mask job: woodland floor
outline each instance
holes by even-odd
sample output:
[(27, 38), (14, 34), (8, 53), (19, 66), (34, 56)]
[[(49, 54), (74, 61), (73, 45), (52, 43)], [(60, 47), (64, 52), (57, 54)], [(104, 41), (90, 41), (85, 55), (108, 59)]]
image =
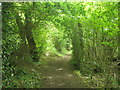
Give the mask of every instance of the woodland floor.
[(44, 84), (43, 88), (76, 88), (87, 87), (83, 84), (84, 83), (80, 81), (83, 81), (79, 78), (81, 77), (79, 77), (73, 73), (72, 65), (71, 67), (69, 62), (71, 57), (69, 56), (63, 56), (65, 57), (60, 58), (62, 57), (52, 57), (47, 60), (47, 65), (43, 67), (42, 71), (43, 77), (44, 75), (43, 82), (44, 80)]
[[(38, 75), (34, 77), (37, 78), (39, 78), (40, 80), (36, 79), (38, 80), (35, 81), (34, 80), (30, 79), (31, 80), (34, 82), (36, 82), (37, 81), (37, 87), (44, 88), (96, 88), (113, 87), (119, 87), (115, 85), (113, 86), (109, 86), (111, 85), (106, 84), (106, 77), (103, 76), (101, 72), (101, 74), (97, 74), (92, 76), (88, 76), (77, 73), (76, 70), (75, 71), (70, 63), (71, 57), (70, 55), (67, 55), (62, 57), (52, 56), (54, 57), (49, 56), (47, 57), (41, 58), (41, 61), (39, 63), (31, 65), (32, 64), (28, 64), (20, 63), (22, 64), (21, 69), (23, 65), (24, 66), (25, 66), (23, 70), (28, 71), (26, 72), (36, 74)], [(22, 86), (23, 88), (24, 84), (20, 84), (20, 88)], [(26, 80), (30, 80), (29, 79), (29, 76), (28, 79)], [(31, 87), (33, 86), (28, 86)], [(23, 81), (24, 83), (24, 80)]]

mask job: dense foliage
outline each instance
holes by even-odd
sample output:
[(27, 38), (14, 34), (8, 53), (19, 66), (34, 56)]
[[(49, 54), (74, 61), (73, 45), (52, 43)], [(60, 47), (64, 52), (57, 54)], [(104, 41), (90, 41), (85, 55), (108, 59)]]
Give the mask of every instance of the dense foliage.
[[(2, 29), (3, 27), (3, 41), (2, 39), (3, 47), (3, 87), (33, 87), (31, 88), (37, 87), (41, 87), (42, 82), (40, 78), (39, 83), (36, 78), (38, 77), (37, 73), (31, 73), (26, 70), (26, 67), (31, 66), (36, 66), (36, 63), (42, 63), (43, 57), (50, 56), (62, 56), (68, 54), (72, 54), (71, 64), (76, 71), (80, 74), (91, 77), (97, 75), (99, 75), (103, 81), (102, 85), (96, 87), (118, 87), (120, 83), (119, 77), (120, 71), (119, 73), (120, 65), (120, 47), (119, 43), (120, 39), (119, 23), (118, 10), (120, 8), (120, 4), (116, 2), (97, 2), (99, 3), (91, 2), (35, 2), (13, 3), (2, 3), (3, 24)], [(31, 77), (35, 77), (34, 79)], [(33, 82), (32, 84), (29, 82)], [(20, 67), (23, 66), (23, 68)]]

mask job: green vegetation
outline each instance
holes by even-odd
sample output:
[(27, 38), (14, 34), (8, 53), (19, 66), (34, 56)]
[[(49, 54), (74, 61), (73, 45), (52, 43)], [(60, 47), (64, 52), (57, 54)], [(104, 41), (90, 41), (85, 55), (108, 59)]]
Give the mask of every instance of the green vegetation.
[[(120, 84), (120, 43), (120, 23), (119, 18), (120, 10), (120, 3), (114, 2), (55, 2), (25, 2), (17, 3), (7, 2), (2, 4), (2, 36), (3, 59), (2, 63), (3, 63), (2, 69), (3, 77), (3, 88), (39, 88), (43, 87), (43, 76), (41, 71), (43, 67), (47, 65), (47, 61), (50, 61), (49, 58), (53, 57), (57, 57), (57, 59), (70, 55), (72, 57), (70, 60), (70, 65), (74, 68), (73, 73), (76, 74), (76, 77), (80, 77), (83, 85), (89, 88), (98, 88), (103, 87), (118, 88)], [(55, 63), (52, 59), (51, 62)], [(46, 59), (47, 56), (47, 60)]]

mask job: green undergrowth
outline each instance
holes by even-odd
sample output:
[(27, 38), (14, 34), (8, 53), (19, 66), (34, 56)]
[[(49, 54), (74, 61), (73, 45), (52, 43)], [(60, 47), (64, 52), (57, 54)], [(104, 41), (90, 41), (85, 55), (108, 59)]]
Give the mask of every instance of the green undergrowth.
[(42, 75), (38, 69), (37, 70), (38, 66), (37, 68), (38, 65), (35, 63), (31, 64), (33, 63), (29, 64), (31, 63), (27, 64), (29, 63), (25, 64), (20, 65), (19, 63), (19, 66), (11, 66), (6, 69), (6, 72), (4, 72), (4, 78), (2, 82), (3, 84), (3, 88), (41, 88), (42, 86)]
[(39, 74), (34, 73), (30, 73), (24, 72), (26, 73), (20, 73), (22, 74), (15, 76), (17, 75), (13, 76), (12, 76), (6, 80), (4, 80), (3, 84), (6, 85), (2, 87), (7, 88), (40, 88), (42, 85), (41, 81), (42, 82), (40, 77)]
[(104, 87), (109, 88), (120, 88), (120, 86), (117, 85), (117, 81), (116, 78), (112, 77), (110, 77), (108, 78), (110, 79), (108, 83), (108, 79), (107, 81), (106, 76), (102, 74), (86, 75), (83, 75), (80, 71), (76, 70), (74, 70), (74, 74), (78, 76), (79, 76), (79, 77), (82, 81), (82, 82), (86, 87), (93, 88), (106, 88)]
[(90, 88), (105, 88), (103, 87), (110, 88), (120, 88), (120, 85), (118, 83), (118, 76), (117, 69), (115, 64), (110, 62), (111, 63), (107, 64), (108, 62), (107, 63), (105, 62), (103, 63), (102, 61), (101, 63), (97, 61), (95, 62), (94, 62), (91, 60), (81, 61), (80, 67), (79, 70), (76, 66), (76, 64), (75, 60), (72, 60), (71, 58), (70, 63), (73, 67), (74, 73), (75, 74), (80, 77), (85, 85)]

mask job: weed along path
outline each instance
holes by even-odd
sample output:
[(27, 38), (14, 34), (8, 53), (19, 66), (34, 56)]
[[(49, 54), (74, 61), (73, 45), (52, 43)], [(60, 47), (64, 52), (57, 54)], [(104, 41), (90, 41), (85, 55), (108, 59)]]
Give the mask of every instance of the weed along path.
[(76, 75), (73, 73), (72, 65), (71, 67), (69, 63), (71, 57), (69, 56), (65, 56), (61, 58), (56, 57), (52, 57), (48, 59), (50, 60), (47, 60), (47, 65), (43, 67), (42, 71), (44, 78), (43, 77), (44, 84), (43, 88), (78, 88), (85, 87), (81, 82), (80, 78)]

